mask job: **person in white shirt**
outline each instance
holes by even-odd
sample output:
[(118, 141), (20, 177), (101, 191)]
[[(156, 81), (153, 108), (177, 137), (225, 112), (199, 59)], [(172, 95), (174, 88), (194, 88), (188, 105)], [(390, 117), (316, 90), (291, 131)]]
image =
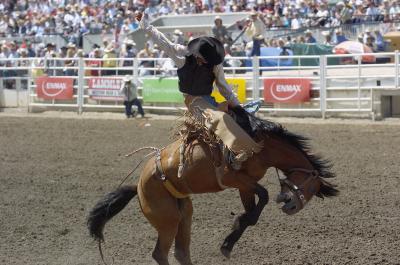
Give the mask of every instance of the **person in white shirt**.
[[(233, 169), (240, 169), (242, 162), (261, 150), (262, 146), (254, 141), (225, 111), (228, 109), (228, 105), (238, 111), (244, 111), (235, 95), (225, 79), (222, 63), (223, 63), (225, 54), (223, 45), (220, 41), (212, 37), (201, 37), (191, 40), (187, 46), (172, 43), (165, 35), (149, 24), (148, 18), (147, 14), (139, 14), (135, 17), (139, 21), (139, 27), (147, 33), (165, 54), (173, 60), (178, 69), (177, 73), (179, 81), (179, 89), (183, 94), (185, 104), (194, 117), (204, 125), (209, 130), (214, 132), (215, 134), (234, 155), (231, 165)], [(222, 95), (225, 97), (227, 103), (218, 105), (211, 96), (214, 82)]]
[(139, 100), (137, 96), (137, 84), (134, 83), (132, 79), (129, 75), (126, 75), (123, 80), (123, 82), (120, 89), (120, 93), (122, 94), (124, 98), (125, 112), (127, 118), (130, 118), (134, 116), (134, 114), (132, 111), (132, 106), (136, 104), (139, 113), (143, 119), (145, 115), (140, 101)]
[(250, 56), (260, 56), (261, 50), (261, 44), (264, 40), (264, 36), (266, 31), (266, 27), (263, 21), (260, 20), (258, 12), (255, 11), (251, 13), (251, 20), (247, 23), (249, 23), (246, 27), (245, 34), (252, 38), (253, 44), (252, 52), (251, 52)]

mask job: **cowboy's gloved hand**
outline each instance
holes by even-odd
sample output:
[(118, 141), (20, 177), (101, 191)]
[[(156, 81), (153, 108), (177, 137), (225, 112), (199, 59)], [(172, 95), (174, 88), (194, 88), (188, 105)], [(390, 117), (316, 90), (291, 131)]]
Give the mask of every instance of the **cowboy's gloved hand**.
[(136, 19), (139, 23), (139, 28), (144, 30), (148, 29), (150, 25), (149, 22), (148, 15), (145, 13), (138, 13), (135, 18), (136, 18)]

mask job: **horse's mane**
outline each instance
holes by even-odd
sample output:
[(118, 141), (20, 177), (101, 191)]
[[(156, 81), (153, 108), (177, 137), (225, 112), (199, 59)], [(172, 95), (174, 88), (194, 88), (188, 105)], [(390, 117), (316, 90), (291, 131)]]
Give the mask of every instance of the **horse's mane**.
[(303, 153), (307, 158), (314, 168), (319, 172), (321, 177), (326, 178), (331, 178), (335, 177), (335, 173), (331, 172), (332, 165), (330, 161), (319, 156), (311, 153), (311, 148), (309, 143), (310, 139), (301, 135), (293, 133), (289, 131), (280, 124), (268, 120), (264, 120), (249, 114), (251, 128), (255, 131), (257, 135), (263, 134), (274, 135), (278, 137), (283, 139), (288, 142)]
[[(250, 127), (253, 132), (257, 137), (261, 137), (266, 135), (273, 135), (282, 139), (286, 141), (299, 150), (304, 154), (312, 165), (314, 169), (319, 172), (319, 177), (324, 178), (331, 178), (335, 177), (335, 173), (331, 172), (332, 165), (330, 161), (326, 159), (324, 159), (320, 156), (312, 153), (311, 148), (309, 142), (309, 138), (303, 136), (289, 131), (284, 127), (281, 124), (266, 120), (261, 119), (251, 114), (248, 114)], [(338, 191), (333, 184), (329, 183), (323, 179), (320, 179), (322, 183), (320, 191), (315, 195), (322, 198), (325, 196), (329, 197), (337, 195)]]

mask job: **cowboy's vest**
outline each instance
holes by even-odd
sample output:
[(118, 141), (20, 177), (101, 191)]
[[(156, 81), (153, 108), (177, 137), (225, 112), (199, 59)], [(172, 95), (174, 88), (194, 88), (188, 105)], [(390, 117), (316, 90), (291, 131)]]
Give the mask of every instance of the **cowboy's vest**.
[(186, 56), (186, 60), (184, 66), (177, 70), (177, 72), (179, 79), (179, 90), (183, 93), (195, 96), (199, 96), (210, 95), (213, 89), (213, 84), (215, 80), (215, 75), (213, 71), (213, 66), (204, 65), (198, 65), (196, 59), (193, 55), (189, 55), (191, 56)]

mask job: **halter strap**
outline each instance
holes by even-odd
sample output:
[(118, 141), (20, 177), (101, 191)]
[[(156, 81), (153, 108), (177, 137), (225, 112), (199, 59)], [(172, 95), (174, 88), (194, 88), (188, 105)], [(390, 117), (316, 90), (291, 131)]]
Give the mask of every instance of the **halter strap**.
[[(303, 187), (311, 181), (315, 179), (319, 176), (319, 172), (318, 171), (313, 169), (313, 170), (301, 168), (294, 168), (290, 169), (286, 172), (285, 173), (285, 178), (281, 178), (280, 176), (277, 168), (275, 168), (278, 176), (278, 178), (281, 184), (284, 184), (288, 186), (290, 190), (296, 194), (296, 195), (300, 200), (302, 204), (302, 208), (304, 207), (307, 202), (304, 195), (302, 191)], [(296, 185), (287, 177), (296, 172), (300, 172), (307, 173), (309, 176), (305, 181), (298, 186)]]

